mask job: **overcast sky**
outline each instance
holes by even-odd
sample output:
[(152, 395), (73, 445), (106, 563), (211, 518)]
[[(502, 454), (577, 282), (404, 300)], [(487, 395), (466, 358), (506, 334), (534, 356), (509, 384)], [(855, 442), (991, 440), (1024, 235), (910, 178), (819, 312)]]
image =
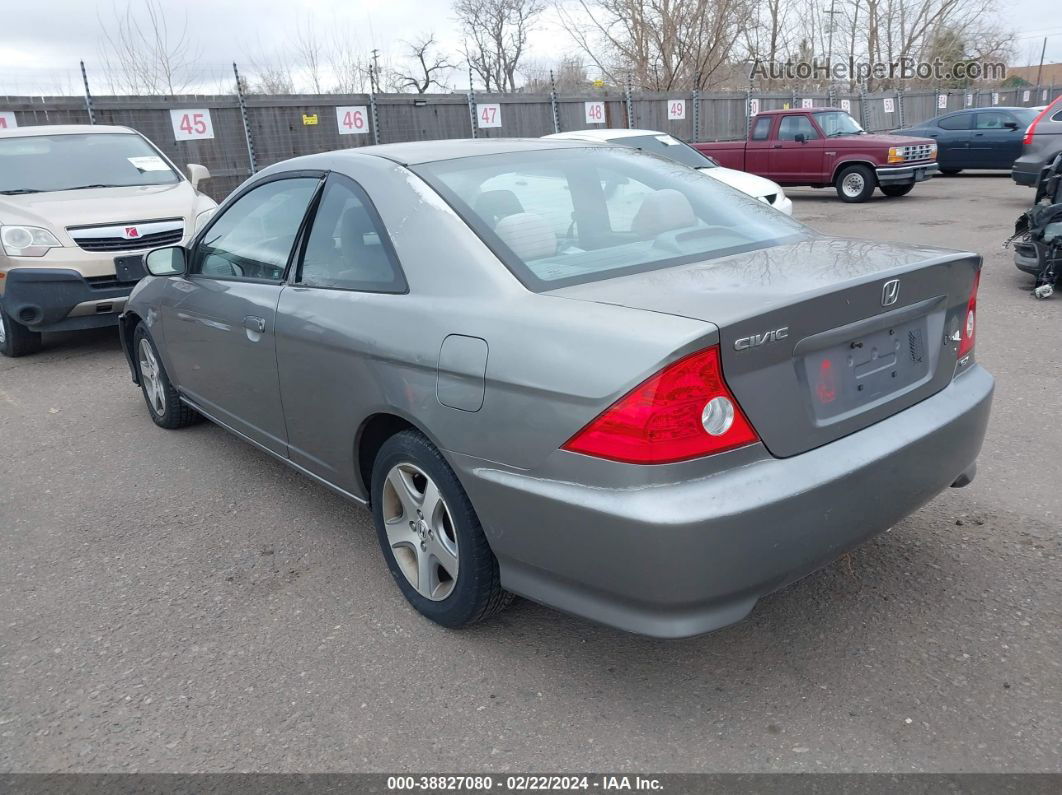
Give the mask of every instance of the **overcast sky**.
[[(264, 64), (284, 52), (295, 27), (313, 22), (324, 36), (342, 35), (367, 52), (374, 47), (396, 59), (402, 54), (401, 42), (433, 31), (448, 49), (456, 53), (461, 42), (447, 0), (166, 0), (171, 25), (179, 29), (185, 13), (201, 55), (197, 62), (196, 79), (199, 90), (210, 91), (229, 83), (231, 63), (235, 59), (249, 72), (252, 59)], [(113, 18), (115, 7), (124, 8), (126, 0), (37, 0), (31, 3), (18, 2), (18, 14), (5, 13), (0, 28), (0, 94), (80, 93), (79, 59), (85, 59), (91, 78), (101, 69), (101, 19)], [(1043, 35), (1048, 35), (1047, 62), (1062, 62), (1062, 21), (1057, 14), (1058, 0), (1013, 0), (1007, 3), (1007, 15), (1017, 34), (1015, 66), (1038, 62)], [(547, 65), (573, 48), (550, 14), (540, 25), (531, 42), (530, 57)], [(93, 80), (95, 93), (107, 93), (102, 74)], [(13, 5), (16, 0), (5, 0), (4, 5)]]

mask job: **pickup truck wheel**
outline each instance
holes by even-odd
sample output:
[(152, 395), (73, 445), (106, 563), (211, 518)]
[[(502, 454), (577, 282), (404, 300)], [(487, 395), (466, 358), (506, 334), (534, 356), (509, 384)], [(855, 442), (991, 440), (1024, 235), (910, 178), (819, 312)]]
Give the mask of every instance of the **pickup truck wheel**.
[(860, 165), (854, 165), (843, 168), (838, 174), (835, 181), (836, 192), (841, 200), (850, 203), (861, 203), (867, 201), (873, 193), (876, 186), (876, 180), (874, 174), (868, 167)]
[(0, 305), (0, 354), (13, 358), (37, 352), (41, 346), (42, 333), (32, 331), (14, 320), (13, 320)]
[(881, 186), (882, 193), (889, 197), (898, 197), (906, 195), (911, 192), (914, 186), (913, 182), (910, 184)]

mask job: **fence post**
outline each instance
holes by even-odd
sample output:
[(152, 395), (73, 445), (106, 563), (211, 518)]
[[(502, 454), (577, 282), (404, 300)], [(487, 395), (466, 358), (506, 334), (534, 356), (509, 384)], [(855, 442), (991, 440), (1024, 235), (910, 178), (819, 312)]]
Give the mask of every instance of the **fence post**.
[(551, 88), (550, 93), (550, 98), (554, 129), (555, 134), (561, 131), (560, 126), (558, 106), (557, 101), (554, 72), (551, 68), (550, 73), (550, 84)]
[(860, 124), (865, 130), (867, 126), (866, 115), (865, 89), (863, 84), (859, 84)]
[(693, 118), (693, 141), (700, 141), (700, 95), (699, 88), (695, 87), (692, 94)]
[(745, 102), (744, 106), (745, 124), (745, 139), (748, 140), (750, 135), (752, 114), (751, 113), (751, 105), (752, 91), (751, 86), (745, 90)]
[(257, 171), (257, 165), (247, 111), (244, 99), (242, 82), (238, 71), (237, 64), (233, 61), (233, 70), (236, 83), (236, 90), (239, 108), (240, 109), (251, 174), (254, 175)]
[(376, 99), (377, 77), (374, 66), (370, 64), (369, 68), (370, 74), (370, 92), (369, 96), (370, 106), (370, 117), (372, 128), (373, 144), (375, 145), (380, 143), (378, 113)]
[(472, 139), (477, 138), (476, 107), (471, 65), (469, 68), (469, 90), (467, 96), (468, 107), (470, 116), (471, 129)]
[(901, 128), (905, 127), (904, 118), (903, 95), (898, 89), (896, 93), (897, 99), (897, 107), (899, 126)]
[(79, 62), (84, 85), (86, 111), (87, 109), (90, 124), (94, 126), (96, 122), (92, 100), (88, 82), (86, 68), (83, 60)]
[(627, 125), (628, 129), (633, 129), (635, 125), (634, 124), (633, 114), (632, 91), (631, 76), (628, 71), (625, 90), (625, 98), (627, 114)]

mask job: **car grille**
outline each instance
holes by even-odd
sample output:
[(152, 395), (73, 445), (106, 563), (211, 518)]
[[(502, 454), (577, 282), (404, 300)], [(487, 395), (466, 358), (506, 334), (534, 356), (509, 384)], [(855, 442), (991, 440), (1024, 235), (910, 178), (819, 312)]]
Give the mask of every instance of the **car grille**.
[(919, 144), (905, 146), (901, 148), (901, 152), (905, 161), (916, 161), (930, 159), (933, 155), (935, 148), (935, 144)]
[(101, 226), (68, 228), (68, 232), (77, 245), (84, 250), (96, 252), (115, 252), (145, 249), (180, 243), (184, 235), (184, 224), (182, 219), (169, 219), (160, 221), (130, 222)]
[(98, 276), (96, 277), (85, 277), (85, 280), (91, 289), (108, 289), (135, 285), (137, 281), (121, 281), (115, 276)]

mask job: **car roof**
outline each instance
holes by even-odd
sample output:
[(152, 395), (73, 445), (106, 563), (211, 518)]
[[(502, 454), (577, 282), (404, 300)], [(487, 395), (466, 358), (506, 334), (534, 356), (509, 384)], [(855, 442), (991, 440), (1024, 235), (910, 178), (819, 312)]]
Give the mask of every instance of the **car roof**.
[(781, 109), (763, 110), (759, 111), (758, 116), (775, 115), (805, 111), (812, 112), (821, 112), (828, 111), (847, 112), (840, 108), (829, 106), (817, 106), (809, 108), (793, 108)]
[(487, 139), (459, 139), (424, 141), (374, 145), (343, 151), (386, 158), (402, 165), (413, 165), (460, 158), (529, 151), (586, 147), (587, 143), (572, 140), (568, 141), (558, 139), (548, 140), (541, 138), (491, 138)]
[(965, 108), (941, 114), (941, 116), (954, 115), (960, 113), (968, 113), (988, 111), (1007, 111), (1034, 110), (1034, 108), (1019, 107), (1011, 106), (987, 106), (985, 107)]
[(97, 125), (33, 125), (6, 129), (0, 129), (0, 137), (20, 137), (69, 134), (133, 133), (137, 132), (125, 126)]
[(568, 131), (545, 135), (543, 138), (555, 140), (581, 140), (606, 142), (629, 137), (636, 137), (669, 135), (671, 134), (657, 130), (622, 128), (590, 128), (585, 130)]

